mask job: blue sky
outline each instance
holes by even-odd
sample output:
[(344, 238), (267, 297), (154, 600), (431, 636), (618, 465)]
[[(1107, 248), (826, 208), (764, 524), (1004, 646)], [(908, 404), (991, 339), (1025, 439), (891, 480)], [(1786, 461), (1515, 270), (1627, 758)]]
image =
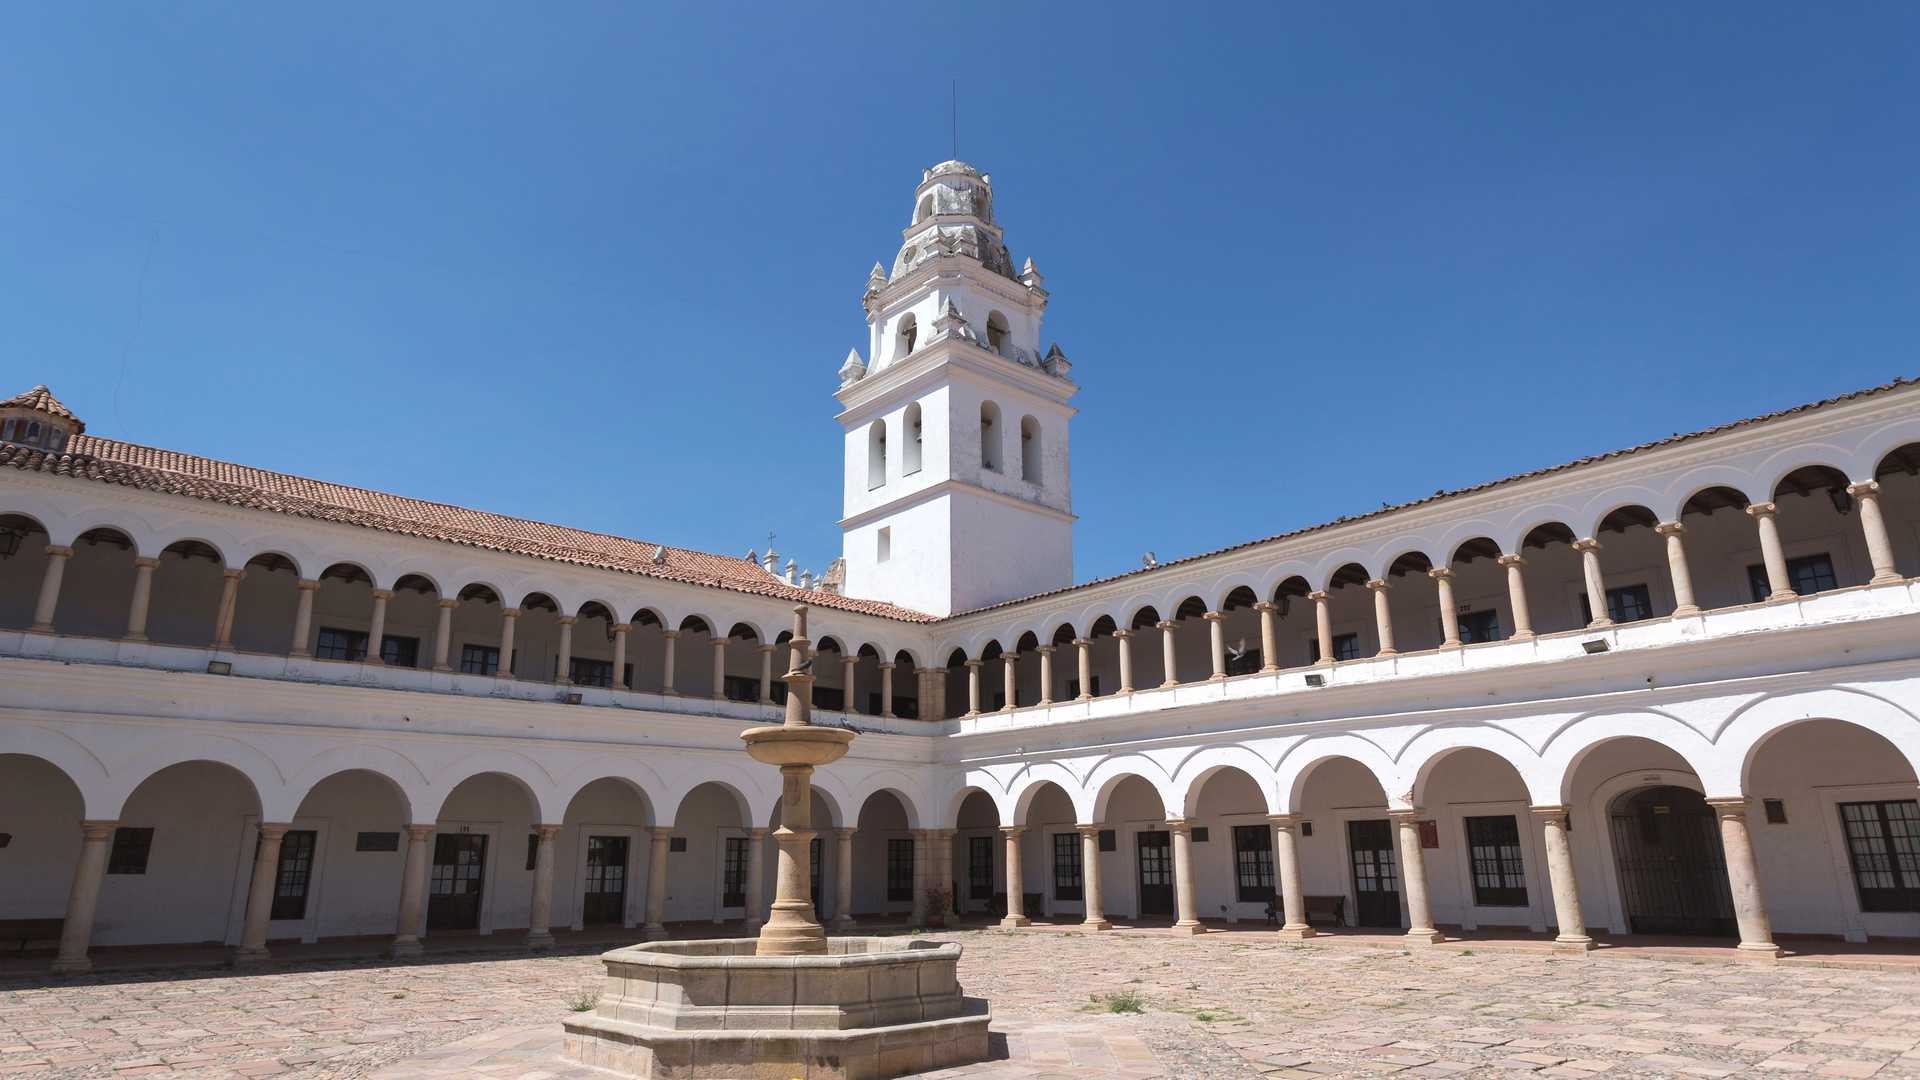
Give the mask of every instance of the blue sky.
[(1015, 259), (1036, 258), (1054, 295), (1045, 335), (1066, 349), (1082, 387), (1072, 440), (1081, 578), (1197, 551), (1917, 373), (1920, 323), (1920, 9), (1905, 5), (1442, 5), (654, 5), (41, 5), (8, 7), (0, 49), (0, 387), (49, 382), (99, 433), (355, 484), (728, 553), (777, 544), (817, 569), (838, 552), (839, 458), (833, 371), (867, 337), (858, 300), (869, 266), (892, 258), (921, 169), (949, 155), (948, 80), (960, 80), (960, 155), (991, 171)]

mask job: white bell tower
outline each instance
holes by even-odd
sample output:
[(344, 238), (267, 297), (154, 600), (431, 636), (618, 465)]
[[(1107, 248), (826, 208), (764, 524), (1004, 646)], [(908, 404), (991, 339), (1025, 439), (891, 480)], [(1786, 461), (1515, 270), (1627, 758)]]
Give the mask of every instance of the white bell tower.
[(842, 530), (847, 594), (943, 615), (1070, 585), (1073, 577), (1068, 428), (1076, 386), (1058, 345), (1042, 356), (1038, 340), (1048, 296), (1031, 258), (1016, 275), (994, 212), (990, 177), (964, 162), (946, 161), (926, 171), (915, 193), (913, 216), (891, 271), (875, 264), (863, 298), (870, 328), (869, 361), (853, 350), (840, 370), (840, 421), (846, 437)]

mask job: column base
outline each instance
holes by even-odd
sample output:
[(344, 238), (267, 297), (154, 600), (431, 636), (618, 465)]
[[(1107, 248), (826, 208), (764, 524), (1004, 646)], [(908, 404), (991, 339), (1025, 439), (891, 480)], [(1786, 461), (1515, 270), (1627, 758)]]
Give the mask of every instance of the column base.
[(450, 665), (445, 665), (435, 664), (432, 670), (438, 673), (450, 673), (455, 669)]
[(829, 929), (841, 932), (852, 931), (855, 927), (855, 922), (850, 916), (838, 915), (830, 919), (828, 925)]
[(1776, 961), (1784, 951), (1773, 942), (1755, 943), (1741, 942), (1736, 949), (1736, 955), (1743, 961), (1770, 963)]
[(1399, 650), (1392, 648), (1384, 648), (1379, 650), (1375, 653), (1376, 658), (1398, 656)]
[(1517, 631), (1510, 634), (1507, 640), (1533, 640), (1537, 635), (1531, 630)]
[(1609, 618), (1603, 619), (1595, 619), (1591, 621), (1586, 625), (1585, 629), (1592, 631), (1608, 629), (1614, 626), (1614, 622)]
[(746, 920), (743, 924), (743, 928), (748, 935), (758, 935), (761, 930), (765, 925), (765, 920)]
[(1462, 643), (1458, 641), (1443, 641), (1439, 648), (1442, 650), (1458, 649), (1463, 647)]
[(1313, 927), (1304, 925), (1281, 927), (1276, 933), (1281, 940), (1306, 940), (1317, 936), (1317, 932)]
[(1092, 695), (1088, 694), (1082, 694), (1072, 699), (1077, 702), (1092, 701)]
[(1223, 672), (1217, 672), (1209, 676), (1209, 681), (1224, 681), (1228, 676)]
[(311, 657), (311, 651), (304, 649), (299, 649), (290, 652), (288, 655), (290, 659), (307, 659)]
[(144, 643), (149, 640), (148, 635), (142, 633), (138, 634), (128, 634), (124, 636), (122, 640), (129, 643)]
[(1905, 580), (1901, 575), (1896, 572), (1890, 572), (1885, 574), (1876, 574), (1870, 580), (1869, 585), (1877, 585), (1898, 583)]
[(1799, 599), (1799, 594), (1791, 591), (1786, 591), (1782, 592), (1776, 592), (1769, 595), (1764, 602), (1770, 604), (1774, 604), (1794, 601)]
[(1103, 918), (1087, 920), (1080, 924), (1079, 929), (1085, 932), (1098, 932), (1111, 930), (1113, 926), (1111, 922)]
[(1422, 947), (1443, 942), (1446, 938), (1441, 932), (1431, 929), (1411, 929), (1402, 938), (1409, 946)]
[(1197, 922), (1176, 922), (1172, 927), (1168, 928), (1168, 933), (1175, 936), (1197, 936), (1208, 932), (1205, 926)]
[(1167, 680), (1162, 682), (1158, 688), (1163, 689), (1167, 689), (1176, 688), (1181, 685), (1177, 680)]
[(408, 940), (396, 939), (389, 946), (388, 955), (393, 958), (408, 958), (421, 956), (424, 950), (421, 942), (417, 938)]
[(1335, 661), (1329, 657), (1324, 657), (1315, 661), (1312, 666), (1320, 667), (1321, 666), (1332, 666)]
[(1260, 670), (1260, 674), (1272, 674), (1277, 673), (1282, 670), (1278, 665), (1265, 665)]
[(525, 937), (524, 942), (527, 948), (535, 950), (542, 950), (551, 948), (555, 943), (555, 939), (550, 931), (533, 932), (529, 931)]
[(1552, 948), (1553, 954), (1560, 955), (1584, 956), (1596, 948), (1596, 944), (1592, 938), (1584, 936), (1563, 936), (1555, 938)]
[(1031, 919), (1023, 915), (1007, 915), (997, 924), (1004, 929), (1012, 929), (1025, 928), (1031, 925)]
[(50, 624), (35, 624), (28, 628), (26, 632), (45, 635), (52, 635), (54, 632), (54, 627)]
[(83, 956), (76, 958), (56, 958), (51, 964), (49, 969), (52, 974), (63, 975), (69, 974), (73, 975), (90, 974), (93, 970), (93, 966), (89, 957)]
[(1672, 613), (1672, 617), (1677, 618), (1697, 616), (1701, 613), (1701, 609), (1696, 605), (1684, 605), (1676, 607)]
[(647, 941), (655, 941), (668, 939), (669, 935), (663, 926), (658, 924), (648, 924), (642, 928), (642, 940)]
[(247, 947), (243, 946), (236, 949), (229, 959), (229, 966), (237, 969), (244, 968), (259, 968), (267, 966), (271, 961), (270, 951), (265, 946)]

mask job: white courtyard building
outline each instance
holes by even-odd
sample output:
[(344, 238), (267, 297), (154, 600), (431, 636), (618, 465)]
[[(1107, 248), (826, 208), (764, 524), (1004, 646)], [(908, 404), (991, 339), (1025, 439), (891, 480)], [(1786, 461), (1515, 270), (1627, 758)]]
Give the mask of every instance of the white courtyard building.
[(818, 721), (860, 729), (850, 757), (816, 775), (815, 896), (831, 921), (924, 918), (929, 889), (950, 886), (960, 911), (1004, 919), (1156, 920), (1192, 933), (1206, 920), (1264, 921), (1271, 896), (1291, 937), (1339, 926), (1403, 931), (1412, 942), (1511, 927), (1584, 950), (1590, 935), (1697, 935), (1771, 957), (1777, 935), (1920, 937), (1920, 386), (1902, 382), (1076, 585), (1070, 491), (1071, 365), (1040, 333), (1049, 294), (1035, 265), (1009, 257), (987, 176), (957, 161), (925, 173), (898, 256), (867, 281), (868, 343), (838, 370), (845, 444), (844, 561), (817, 580), (766, 551), (743, 558), (694, 552), (295, 477), (95, 435), (44, 386), (0, 403), (0, 940), (53, 946), (55, 971), (87, 970), (93, 947), (220, 942), (256, 963), (281, 942), (376, 938), (404, 956), (437, 935), (509, 934), (543, 946), (555, 930), (613, 924), (652, 936), (762, 919), (771, 891), (777, 776), (745, 762), (738, 731), (776, 718), (793, 606), (809, 605)]

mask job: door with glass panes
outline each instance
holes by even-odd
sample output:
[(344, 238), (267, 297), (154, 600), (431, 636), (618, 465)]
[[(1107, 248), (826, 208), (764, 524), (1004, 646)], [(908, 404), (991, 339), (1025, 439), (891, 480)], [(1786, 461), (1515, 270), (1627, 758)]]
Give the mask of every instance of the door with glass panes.
[(625, 920), (629, 842), (627, 836), (589, 836), (587, 844), (587, 872), (581, 918), (583, 925), (621, 924)]
[(1361, 927), (1396, 928), (1401, 925), (1399, 885), (1392, 847), (1392, 829), (1388, 819), (1348, 821), (1348, 837), (1353, 883), (1356, 901), (1355, 925)]
[(1139, 901), (1140, 916), (1168, 916), (1174, 913), (1174, 888), (1170, 832), (1162, 830), (1140, 831), (1136, 834)]
[(487, 836), (479, 834), (443, 834), (436, 835), (433, 861), (430, 872), (427, 924), (428, 930), (469, 930), (478, 929), (485, 870)]

